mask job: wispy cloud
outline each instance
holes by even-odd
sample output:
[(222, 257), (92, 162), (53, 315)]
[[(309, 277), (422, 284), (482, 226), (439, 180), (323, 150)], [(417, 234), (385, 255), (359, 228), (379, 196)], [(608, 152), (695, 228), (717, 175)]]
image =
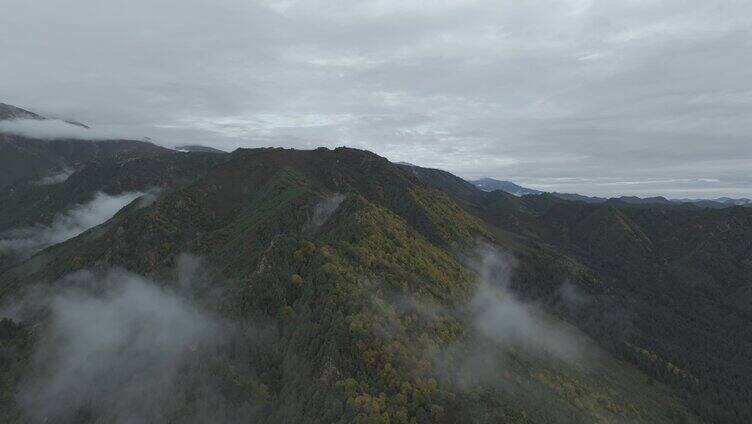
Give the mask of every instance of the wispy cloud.
[(46, 422), (52, 417), (63, 422), (76, 422), (84, 415), (94, 421), (121, 424), (152, 422), (216, 423), (231, 424), (252, 421), (270, 394), (254, 368), (255, 358), (264, 358), (260, 363), (267, 363), (279, 335), (273, 325), (235, 321), (216, 312), (217, 302), (222, 302), (228, 286), (214, 284), (210, 273), (198, 257), (183, 253), (177, 255), (174, 268), (164, 270), (171, 278), (157, 280), (120, 269), (78, 271), (50, 284), (27, 287), (0, 310), (0, 317), (7, 317), (23, 327), (35, 329), (32, 353), (14, 392), (18, 412), (25, 422)]
[[(477, 276), (474, 289), (468, 300), (451, 306), (441, 305), (424, 298), (409, 297), (399, 298), (393, 303), (400, 312), (418, 316), (427, 323), (460, 322), (464, 331), (444, 344), (429, 345), (427, 355), (434, 361), (440, 377), (462, 389), (473, 389), (479, 386), (508, 387), (504, 372), (510, 369), (510, 355), (514, 353), (528, 360), (544, 359), (543, 363), (556, 366), (587, 367), (587, 359), (594, 357), (589, 339), (575, 328), (566, 324), (546, 312), (541, 305), (521, 300), (510, 287), (515, 265), (514, 258), (490, 245), (482, 243), (467, 259), (466, 264)], [(574, 311), (579, 310), (586, 300), (584, 295), (568, 284), (559, 296), (559, 307), (567, 307)]]
[(315, 204), (312, 216), (306, 225), (306, 230), (311, 231), (315, 230), (322, 226), (331, 216), (335, 212), (346, 196), (340, 193), (334, 193), (321, 200)]
[(50, 119), (41, 120), (35, 119), (17, 119), (0, 121), (0, 133), (9, 133), (32, 138), (49, 139), (75, 139), (96, 140), (119, 139), (129, 138), (110, 130), (104, 130), (93, 128), (87, 128), (60, 120)]
[[(201, 2), (132, 0), (127, 11), (110, 2), (98, 6), (96, 20), (88, 3), (49, 3), (41, 11), (35, 2), (11, 1), (0, 17), (0, 40), (23, 40), (3, 44), (0, 80), (14, 82), (3, 87), (4, 101), (52, 115), (82, 120), (110, 135), (131, 135), (170, 145), (207, 144), (228, 150), (243, 146), (277, 145), (302, 148), (346, 145), (373, 150), (393, 160), (447, 169), (468, 178), (488, 176), (506, 179), (579, 178), (563, 191), (616, 195), (622, 187), (598, 186), (597, 179), (607, 174), (625, 181), (661, 180), (666, 182), (631, 186), (631, 194), (660, 194), (669, 188), (694, 193), (752, 195), (749, 165), (752, 155), (750, 111), (752, 2), (715, 0), (611, 1), (552, 0), (400, 1), (228, 1), (220, 7)], [(723, 184), (709, 185), (695, 179), (716, 178)]]
[(117, 195), (109, 195), (99, 191), (91, 201), (77, 206), (56, 216), (50, 225), (39, 225), (11, 230), (0, 235), (0, 254), (27, 257), (47, 247), (64, 241), (76, 236), (93, 227), (103, 223), (126, 205), (144, 194), (143, 192), (129, 192)]
[(571, 330), (562, 325), (554, 318), (548, 315), (540, 308), (532, 304), (522, 302), (510, 289), (512, 266), (512, 259), (489, 246), (483, 246), (480, 250), (480, 260), (472, 265), (477, 269), (480, 280), (476, 291), (468, 307), (474, 326), (482, 336), (500, 346), (507, 347), (511, 346), (535, 352), (551, 354), (564, 360), (575, 361), (581, 354), (581, 349)]
[(34, 185), (50, 185), (57, 184), (61, 183), (65, 181), (72, 175), (74, 171), (73, 169), (65, 168), (53, 174), (51, 174), (33, 182)]
[(21, 385), (19, 401), (28, 417), (43, 421), (50, 417), (70, 419), (85, 411), (105, 421), (120, 424), (139, 422), (153, 422), (174, 397), (176, 377), (186, 355), (216, 344), (221, 340), (221, 325), (218, 321), (175, 291), (160, 287), (154, 282), (134, 274), (115, 270), (101, 276), (82, 271), (59, 282), (61, 289), (48, 291), (32, 301), (49, 309), (49, 319), (39, 337), (32, 360), (33, 371)]

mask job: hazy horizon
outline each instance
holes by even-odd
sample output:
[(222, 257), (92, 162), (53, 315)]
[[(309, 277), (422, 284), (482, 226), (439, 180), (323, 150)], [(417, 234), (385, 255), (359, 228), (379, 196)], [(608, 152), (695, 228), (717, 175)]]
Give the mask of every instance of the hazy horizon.
[(371, 150), (391, 160), (447, 170), (467, 179), (491, 177), (542, 190), (605, 196), (631, 195), (682, 198), (752, 197), (752, 119), (752, 53), (752, 3), (716, 1), (606, 2), (576, 0), (516, 2), (506, 1), (370, 1), (330, 2), (289, 0), (208, 2), (171, 0), (120, 2), (35, 2), (9, 0), (0, 19), (0, 42), (5, 58), (0, 65), (0, 101), (51, 116), (84, 122), (93, 129), (73, 128), (74, 132), (142, 139), (146, 136), (161, 145), (199, 144), (224, 149), (275, 146), (305, 148), (346, 146)]

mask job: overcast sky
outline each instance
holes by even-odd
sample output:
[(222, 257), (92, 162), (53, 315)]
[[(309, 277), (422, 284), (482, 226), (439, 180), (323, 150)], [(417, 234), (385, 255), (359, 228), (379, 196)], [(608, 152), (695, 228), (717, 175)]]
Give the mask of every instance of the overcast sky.
[(102, 132), (138, 138), (149, 137), (162, 144), (199, 143), (225, 149), (243, 146), (332, 147), (343, 145), (368, 149), (393, 160), (446, 169), (468, 178), (491, 176), (542, 189), (603, 195), (632, 194), (680, 197), (752, 196), (752, 0), (676, 0), (526, 1), (291, 0), (269, 1), (235, 0), (4, 0), (0, 20), (0, 101), (42, 113), (79, 120)]

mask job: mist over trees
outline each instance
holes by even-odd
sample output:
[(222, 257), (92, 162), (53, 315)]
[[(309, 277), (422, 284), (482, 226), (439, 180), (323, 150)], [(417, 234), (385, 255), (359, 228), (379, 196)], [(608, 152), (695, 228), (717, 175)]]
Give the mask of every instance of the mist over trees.
[[(307, 151), (259, 148), (228, 153), (177, 152), (84, 165), (61, 184), (17, 186), (8, 216), (30, 210), (39, 201), (53, 218), (73, 209), (56, 197), (68, 192), (89, 200), (106, 187), (142, 193), (157, 185), (162, 190), (129, 203), (99, 226), (0, 271), (0, 294), (7, 306), (0, 329), (0, 411), (5, 422), (39, 422), (56, 415), (64, 422), (248, 422), (557, 422), (572, 423), (620, 420), (643, 422), (697, 422), (697, 417), (744, 417), (744, 381), (721, 388), (703, 344), (696, 343), (697, 360), (689, 361), (687, 342), (710, 339), (700, 333), (707, 320), (718, 315), (713, 303), (705, 303), (706, 318), (696, 317), (694, 328), (680, 321), (705, 290), (695, 276), (704, 275), (710, 281), (722, 274), (735, 284), (738, 264), (723, 263), (731, 273), (721, 274), (711, 264), (726, 257), (720, 247), (743, 248), (745, 210), (690, 211), (640, 206), (583, 205), (543, 195), (519, 198), (498, 192), (483, 192), (449, 174), (397, 166), (369, 152), (344, 149)], [(705, 234), (701, 250), (692, 239), (677, 244), (655, 224), (668, 215), (727, 230)], [(668, 267), (652, 253), (662, 242), (669, 262), (689, 252), (699, 256), (685, 267)], [(722, 344), (716, 344), (724, 367), (740, 366)], [(712, 393), (727, 393), (731, 407), (722, 412)], [(133, 388), (147, 387), (148, 399)]]
[(141, 192), (130, 192), (114, 195), (99, 192), (88, 202), (76, 206), (55, 216), (49, 225), (38, 224), (31, 227), (17, 228), (8, 230), (0, 234), (0, 255), (12, 255), (25, 258), (47, 247), (64, 241), (74, 237), (91, 228), (105, 222), (126, 205), (145, 194)]

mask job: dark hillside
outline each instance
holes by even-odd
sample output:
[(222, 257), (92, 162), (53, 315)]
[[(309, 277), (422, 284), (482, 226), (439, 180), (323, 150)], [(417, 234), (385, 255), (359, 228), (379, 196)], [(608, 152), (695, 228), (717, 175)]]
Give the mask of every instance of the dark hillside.
[[(187, 157), (209, 166), (193, 179), (180, 177), (195, 165), (150, 166), (135, 160), (134, 170), (144, 166), (143, 180), (130, 181), (125, 174), (95, 167), (89, 171), (120, 187), (140, 181), (177, 180), (150, 206), (129, 205), (106, 223), (45, 251), (0, 275), (0, 294), (9, 300), (31, 282), (51, 284), (79, 269), (104, 270), (117, 266), (167, 283), (183, 251), (202, 258), (213, 283), (204, 291), (193, 293), (202, 305), (245, 328), (266, 327), (263, 346), (241, 335), (192, 366), (184, 378), (194, 383), (174, 387), (177, 403), (162, 410), (179, 420), (190, 417), (196, 405), (184, 399), (202, 399), (210, 369), (223, 394), (213, 412), (232, 422), (233, 411), (243, 411), (241, 417), (261, 422), (491, 422), (589, 422), (610, 421), (671, 422), (666, 414), (694, 421), (664, 385), (647, 383), (644, 375), (596, 348), (574, 329), (562, 330), (563, 344), (574, 343), (594, 358), (589, 366), (524, 344), (516, 345), (485, 336), (471, 308), (478, 302), (495, 301), (496, 296), (478, 297), (486, 272), (470, 264), (479, 259), (475, 244), (480, 240), (504, 245), (518, 260), (512, 283), (524, 296), (545, 300), (566, 278), (586, 286), (600, 284), (586, 267), (544, 245), (504, 241), (482, 219), (467, 212), (446, 193), (370, 152), (342, 148), (334, 150), (301, 151), (278, 149), (237, 150), (231, 154)], [(23, 358), (36, 344), (35, 322), (7, 322), (6, 363), (10, 378), (22, 378), (28, 367)], [(11, 422), (21, 413), (10, 396), (2, 399), (6, 419)], [(98, 417), (96, 407), (82, 405), (75, 416)], [(471, 365), (481, 358), (493, 367), (479, 375)], [(545, 332), (551, 325), (518, 311)], [(488, 203), (500, 208), (506, 203), (493, 197)], [(5, 394), (14, 387), (5, 380)], [(521, 203), (519, 214), (529, 214)]]
[(38, 180), (65, 169), (76, 169), (86, 163), (108, 159), (123, 160), (131, 158), (168, 154), (172, 151), (147, 142), (131, 140), (115, 140), (99, 141), (77, 140), (46, 140), (30, 138), (7, 133), (0, 133), (0, 189), (17, 183)]
[(0, 103), (0, 120), (25, 119), (45, 119), (39, 115), (29, 111), (4, 103)]
[[(595, 284), (584, 281), (580, 287), (587, 293), (587, 304), (579, 313), (558, 307), (554, 285), (542, 290), (540, 279), (535, 288), (520, 286), (522, 292), (532, 291), (534, 296), (554, 297), (550, 304), (618, 355), (638, 365), (655, 378), (668, 383), (680, 390), (699, 414), (711, 422), (748, 422), (752, 420), (752, 410), (748, 401), (752, 394), (752, 361), (752, 294), (749, 277), (752, 273), (752, 214), (748, 208), (703, 209), (692, 205), (668, 204), (661, 198), (636, 203), (616, 199), (600, 204), (569, 202), (548, 194), (506, 198), (503, 202), (493, 202), (490, 193), (466, 190), (464, 186), (444, 175), (444, 179), (425, 179), (452, 194), (466, 209), (488, 223), (527, 238), (527, 244), (556, 252), (557, 258), (548, 258), (547, 262), (575, 260), (586, 267)], [(469, 198), (475, 199), (472, 204), (463, 201)]]

